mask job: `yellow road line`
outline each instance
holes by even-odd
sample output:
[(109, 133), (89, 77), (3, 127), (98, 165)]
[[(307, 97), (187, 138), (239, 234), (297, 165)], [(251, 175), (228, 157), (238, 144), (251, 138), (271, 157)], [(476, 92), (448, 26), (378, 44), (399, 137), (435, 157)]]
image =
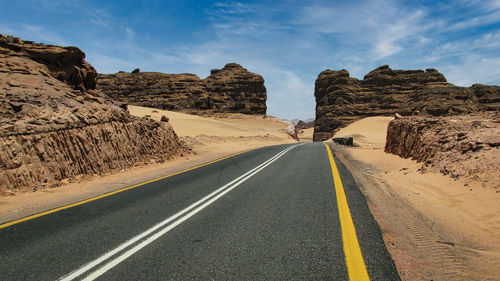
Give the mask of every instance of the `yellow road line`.
[(0, 224), (0, 229), (4, 228), (26, 221), (63, 210), (77, 206), (100, 199), (106, 197), (128, 190), (138, 187), (160, 180), (174, 176), (180, 174), (193, 170), (236, 156), (250, 151), (255, 149), (250, 149), (245, 151), (237, 153), (224, 157), (215, 160), (207, 163), (201, 164), (191, 168), (165, 176), (154, 179), (121, 189), (103, 194), (95, 197), (67, 205), (56, 208), (43, 212), (32, 215), (19, 219), (2, 224)]
[(340, 176), (331, 151), (328, 145), (325, 143), (331, 167), (335, 187), (340, 220), (343, 244), (349, 280), (354, 281), (370, 281), (361, 251), (357, 237), (356, 232), (351, 215), (342, 183)]

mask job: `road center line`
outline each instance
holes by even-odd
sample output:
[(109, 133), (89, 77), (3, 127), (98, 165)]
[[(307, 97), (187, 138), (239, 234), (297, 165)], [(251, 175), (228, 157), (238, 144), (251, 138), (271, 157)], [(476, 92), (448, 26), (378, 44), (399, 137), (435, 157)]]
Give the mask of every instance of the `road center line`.
[[(112, 257), (138, 242), (158, 230), (158, 232), (114, 259), (85, 278), (84, 280), (93, 280), (106, 272), (121, 262), (163, 235), (192, 216), (199, 212), (218, 199), (272, 163), (289, 151), (299, 145), (294, 145), (283, 150), (261, 164), (213, 192), (184, 209), (124, 243), (95, 260), (87, 264), (66, 276), (59, 279), (65, 281), (73, 280)], [(178, 218), (180, 219), (160, 230), (159, 229), (163, 227)]]
[(341, 227), (343, 246), (349, 279), (352, 281), (370, 281), (364, 260), (361, 251), (357, 237), (356, 232), (349, 208), (340, 176), (331, 151), (328, 145), (325, 143), (331, 167), (334, 183), (336, 193), (339, 216)]

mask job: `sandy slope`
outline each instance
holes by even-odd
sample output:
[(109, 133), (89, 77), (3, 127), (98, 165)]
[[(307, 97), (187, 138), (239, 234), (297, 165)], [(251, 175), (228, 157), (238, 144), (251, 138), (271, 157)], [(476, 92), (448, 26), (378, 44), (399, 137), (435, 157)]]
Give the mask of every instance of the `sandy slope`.
[(176, 133), (193, 148), (196, 153), (209, 154), (226, 154), (253, 148), (282, 143), (296, 142), (286, 134), (287, 123), (277, 118), (271, 116), (259, 115), (229, 114), (218, 114), (211, 117), (204, 117), (176, 112), (135, 106), (129, 106), (129, 110), (132, 115), (160, 120), (162, 116), (168, 117)]
[(339, 157), (347, 161), (369, 202), (371, 208), (384, 232), (386, 243), (396, 261), (398, 268), (404, 280), (500, 280), (500, 193), (495, 189), (482, 187), (481, 182), (455, 180), (441, 174), (428, 172), (423, 174), (417, 171), (421, 165), (410, 159), (403, 159), (398, 156), (385, 153), (384, 149), (387, 124), (393, 117), (369, 117), (354, 123), (338, 132), (335, 136), (352, 136), (359, 147), (350, 148), (338, 146), (337, 150)]
[[(14, 196), (0, 196), (0, 222), (8, 221), (53, 208), (82, 200), (105, 193), (176, 172), (235, 153), (255, 148), (278, 144), (296, 142), (285, 132), (288, 123), (272, 116), (232, 114), (222, 114), (212, 117), (203, 117), (175, 112), (133, 106), (129, 106), (130, 113), (140, 117), (146, 116), (158, 120), (163, 116), (167, 116), (178, 136), (193, 148), (193, 153), (162, 163), (157, 163), (153, 160), (128, 170), (120, 171), (110, 174), (97, 176), (82, 176), (72, 180), (69, 184), (56, 188), (45, 189), (34, 192), (19, 193)], [(312, 139), (312, 129), (308, 129), (299, 135), (306, 141)]]

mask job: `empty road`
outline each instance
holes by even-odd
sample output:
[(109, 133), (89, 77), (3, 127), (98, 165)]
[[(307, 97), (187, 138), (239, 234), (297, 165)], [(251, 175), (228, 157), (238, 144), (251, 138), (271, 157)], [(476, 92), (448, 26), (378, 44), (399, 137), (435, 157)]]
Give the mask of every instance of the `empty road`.
[(328, 146), (322, 142), (267, 147), (240, 154), (187, 171), (133, 187), (99, 199), (77, 204), (31, 218), (0, 225), (0, 280), (400, 280), (394, 265), (384, 245), (380, 231), (349, 171), (336, 159)]

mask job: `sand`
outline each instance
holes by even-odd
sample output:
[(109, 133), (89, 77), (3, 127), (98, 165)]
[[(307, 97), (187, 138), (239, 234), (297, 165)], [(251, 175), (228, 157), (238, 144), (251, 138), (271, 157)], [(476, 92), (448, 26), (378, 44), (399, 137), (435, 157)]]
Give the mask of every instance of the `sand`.
[[(164, 163), (153, 162), (140, 164), (133, 168), (104, 175), (97, 176), (83, 175), (60, 187), (43, 189), (36, 192), (17, 193), (12, 196), (0, 196), (0, 223), (10, 221), (82, 200), (177, 172), (236, 153), (261, 147), (285, 143), (296, 143), (286, 132), (289, 123), (271, 116), (234, 114), (219, 114), (209, 117), (204, 117), (157, 109), (133, 106), (129, 106), (130, 113), (136, 116), (150, 118), (158, 120), (163, 116), (167, 116), (177, 135), (194, 149), (192, 153), (180, 156)], [(312, 141), (312, 129), (308, 129), (299, 134), (305, 141)]]
[(481, 182), (473, 182), (453, 179), (442, 174), (430, 172), (423, 174), (417, 171), (422, 166), (415, 161), (383, 152), (387, 126), (392, 117), (371, 117), (360, 120), (337, 132), (334, 137), (353, 137), (358, 147), (335, 146), (338, 156), (349, 166), (367, 199), (372, 210), (384, 233), (386, 244), (397, 264), (399, 272), (404, 280), (500, 280), (500, 194), (494, 188), (483, 188)]
[[(272, 116), (264, 115), (224, 114), (215, 114), (214, 116), (204, 117), (176, 112), (136, 106), (129, 106), (129, 110), (131, 114), (139, 117), (148, 117), (159, 121), (163, 115), (170, 119), (169, 120), (178, 136), (182, 139), (189, 145), (193, 147), (196, 153), (203, 154), (216, 154), (221, 155), (264, 146), (285, 143), (297, 142), (286, 133), (286, 129), (289, 124), (282, 120)], [(312, 130), (310, 133), (312, 139)]]

